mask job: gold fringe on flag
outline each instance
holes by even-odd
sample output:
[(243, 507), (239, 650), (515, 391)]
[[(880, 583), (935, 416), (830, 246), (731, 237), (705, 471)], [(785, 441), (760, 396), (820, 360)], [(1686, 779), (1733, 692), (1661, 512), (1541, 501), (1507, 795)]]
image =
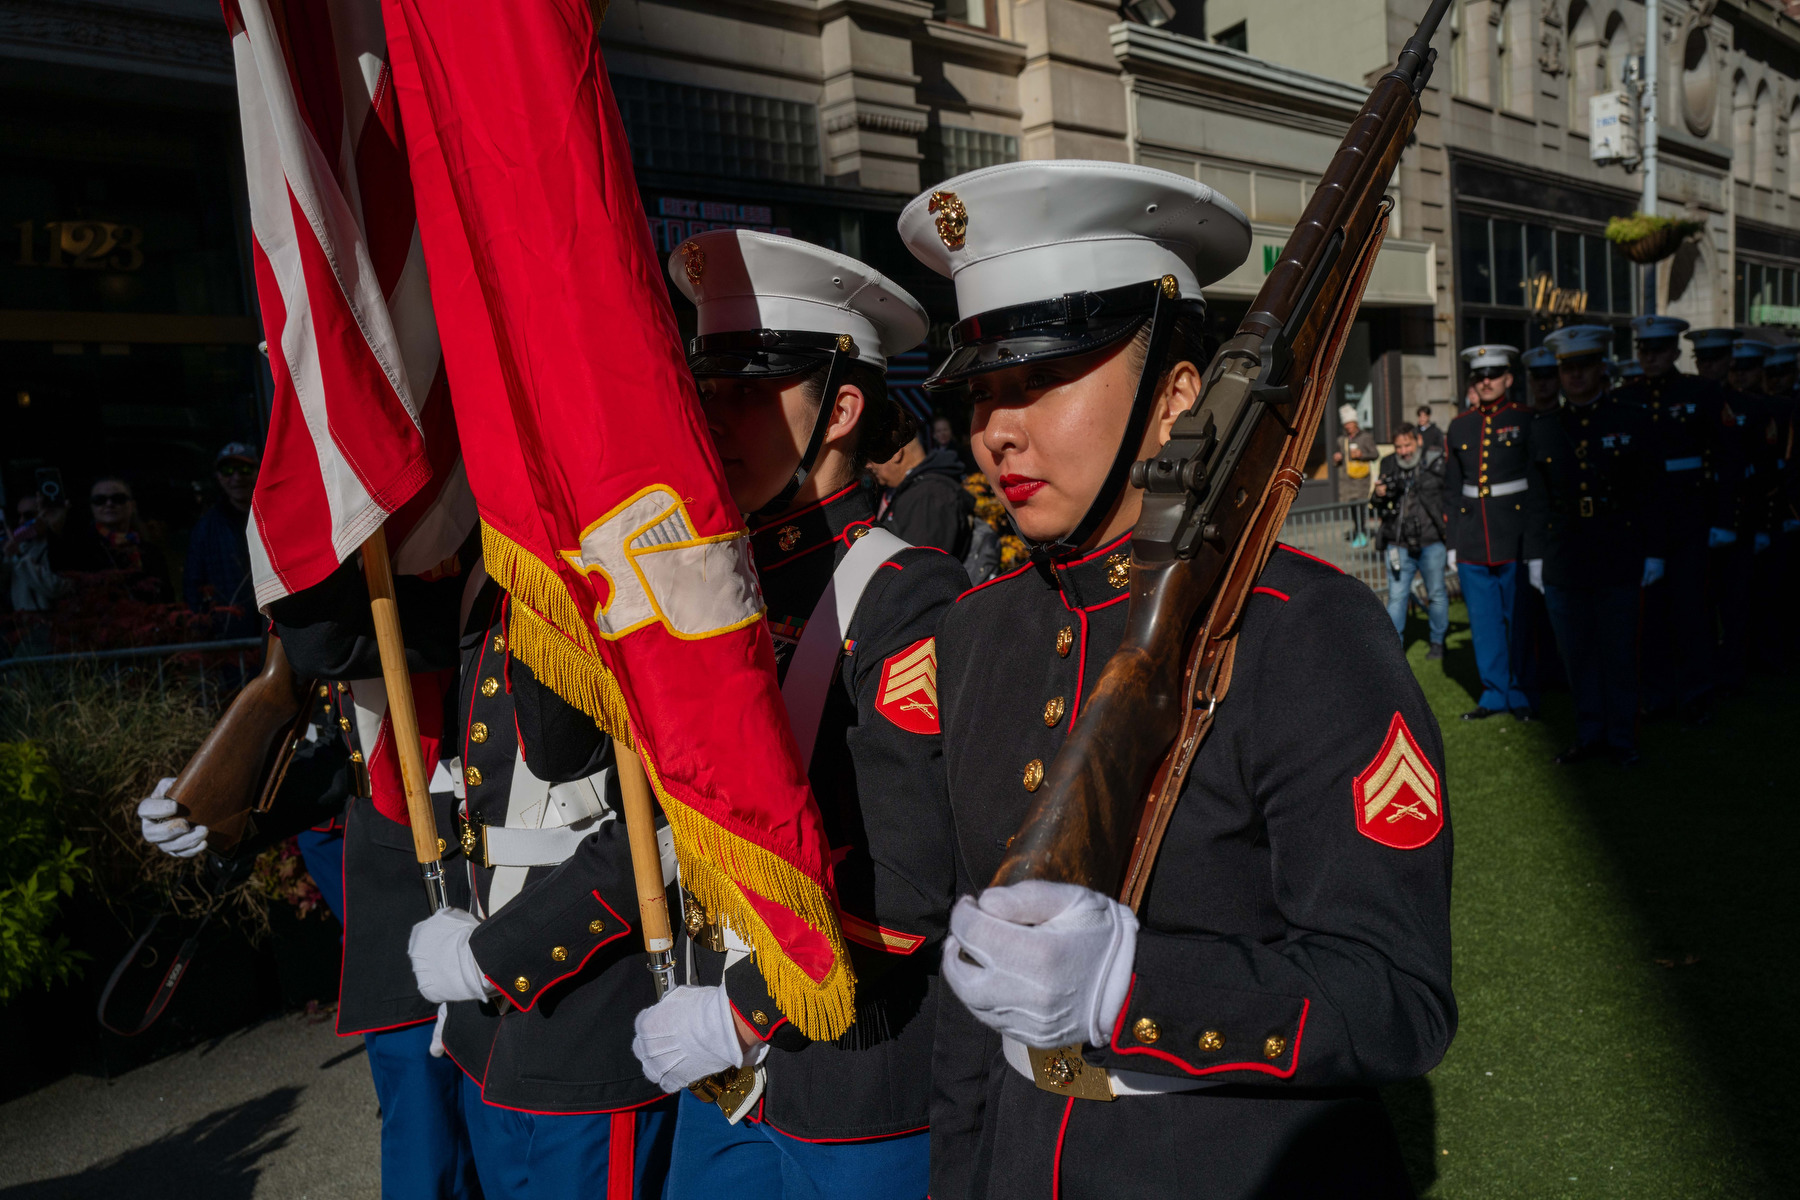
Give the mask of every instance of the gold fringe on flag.
[[(728, 926), (757, 951), (757, 962), (775, 1002), (800, 1031), (813, 1040), (834, 1041), (855, 1021), (854, 977), (832, 902), (821, 886), (778, 855), (715, 824), (666, 792), (657, 767), (645, 754), (646, 774), (673, 832), (683, 885), (705, 908), (710, 920)], [(623, 693), (617, 680), (600, 659), (592, 634), (556, 571), (483, 520), (481, 528), (485, 570), (511, 595), (509, 646), (541, 682), (588, 715), (623, 748), (637, 750)], [(835, 963), (824, 979), (816, 981), (780, 950), (778, 941), (742, 892), (744, 887), (792, 911), (828, 940)]]

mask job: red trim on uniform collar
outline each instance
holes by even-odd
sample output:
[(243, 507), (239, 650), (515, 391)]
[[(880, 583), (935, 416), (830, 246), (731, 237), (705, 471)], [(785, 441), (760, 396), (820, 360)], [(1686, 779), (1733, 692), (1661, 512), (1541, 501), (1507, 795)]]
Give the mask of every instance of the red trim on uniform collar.
[(1068, 560), (1053, 560), (1052, 564), (1054, 568), (1061, 570), (1076, 567), (1088, 562), (1095, 558), (1113, 551), (1120, 545), (1130, 539), (1133, 531), (1128, 530), (1110, 543), (1095, 549), (1079, 558)]
[(799, 517), (830, 504), (855, 490), (860, 484), (854, 480), (838, 492), (815, 501), (801, 508), (789, 511), (759, 526), (748, 531), (753, 536), (781, 524), (790, 522)]
[(1253, 594), (1264, 594), (1272, 596), (1284, 602), (1288, 602), (1291, 598), (1289, 594), (1270, 587), (1258, 585), (1252, 589)]

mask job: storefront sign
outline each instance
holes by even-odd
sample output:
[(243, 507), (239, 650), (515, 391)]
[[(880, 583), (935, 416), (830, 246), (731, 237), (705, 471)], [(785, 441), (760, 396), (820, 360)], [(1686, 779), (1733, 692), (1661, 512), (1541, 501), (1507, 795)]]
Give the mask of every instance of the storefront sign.
[(18, 255), (13, 265), (21, 267), (131, 271), (140, 269), (144, 262), (142, 249), (143, 231), (139, 226), (92, 220), (35, 222), (29, 220), (18, 222)]
[(1750, 307), (1750, 323), (1754, 325), (1792, 327), (1800, 326), (1800, 306), (1757, 304)]
[(655, 212), (648, 218), (653, 240), (660, 251), (671, 252), (685, 239), (710, 230), (743, 229), (786, 236), (792, 236), (791, 228), (773, 225), (773, 211), (769, 206), (707, 201), (676, 197), (663, 196), (656, 199)]
[(1587, 291), (1559, 288), (1551, 275), (1547, 273), (1540, 273), (1526, 282), (1527, 305), (1535, 315), (1580, 314), (1587, 312), (1588, 296)]

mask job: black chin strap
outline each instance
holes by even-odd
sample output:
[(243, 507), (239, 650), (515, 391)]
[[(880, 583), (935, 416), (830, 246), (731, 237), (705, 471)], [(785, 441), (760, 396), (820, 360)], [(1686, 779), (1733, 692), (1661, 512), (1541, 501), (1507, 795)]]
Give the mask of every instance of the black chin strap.
[(1052, 558), (1074, 552), (1099, 528), (1126, 485), (1132, 464), (1137, 460), (1155, 397), (1161, 363), (1173, 333), (1175, 319), (1179, 306), (1170, 281), (1158, 289), (1150, 319), (1150, 337), (1126, 429), (1105, 479), (1086, 513), (1071, 533), (1056, 542), (1030, 543), (1032, 559), (1045, 568)]
[(830, 423), (826, 415), (835, 406), (835, 399), (843, 374), (854, 354), (854, 344), (844, 345), (850, 340), (841, 337), (838, 347), (831, 351), (807, 443), (792, 477), (777, 496), (751, 516), (752, 522), (766, 522), (779, 517), (791, 504), (813, 469)]

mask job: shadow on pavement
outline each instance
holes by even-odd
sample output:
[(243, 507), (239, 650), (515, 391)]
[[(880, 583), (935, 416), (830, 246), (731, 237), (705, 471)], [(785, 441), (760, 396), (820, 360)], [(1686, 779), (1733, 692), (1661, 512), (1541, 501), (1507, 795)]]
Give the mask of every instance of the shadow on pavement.
[(282, 1149), (293, 1136), (286, 1126), (302, 1089), (289, 1087), (274, 1090), (238, 1106), (217, 1111), (179, 1130), (78, 1173), (1, 1189), (0, 1200), (184, 1200), (251, 1200), (265, 1157)]

